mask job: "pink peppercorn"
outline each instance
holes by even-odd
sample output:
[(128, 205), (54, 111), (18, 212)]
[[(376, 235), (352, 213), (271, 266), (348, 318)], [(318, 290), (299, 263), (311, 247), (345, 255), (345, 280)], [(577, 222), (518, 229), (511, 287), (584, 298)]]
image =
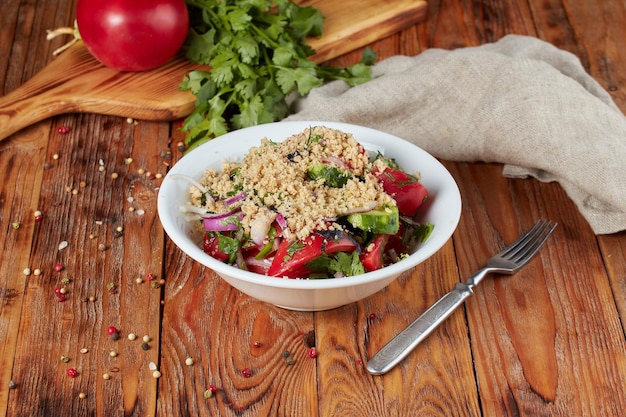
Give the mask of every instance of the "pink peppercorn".
[(248, 378), (252, 376), (252, 370), (249, 368), (246, 368), (242, 369), (241, 373), (243, 377)]
[(73, 368), (70, 368), (66, 370), (66, 375), (69, 377), (74, 378), (78, 376), (78, 372), (77, 370)]
[(311, 347), (313, 348), (308, 349), (307, 353), (308, 357), (312, 358), (316, 358), (318, 355), (317, 351), (315, 347)]
[(146, 280), (148, 281), (152, 281), (156, 278), (155, 277), (153, 274), (149, 273), (147, 274), (146, 275)]
[(260, 341), (256, 341), (254, 342), (253, 343), (253, 347), (258, 348), (260, 348), (262, 345)]
[(70, 129), (70, 127), (66, 126), (59, 126), (57, 130), (58, 134), (63, 135), (69, 133)]
[(107, 328), (107, 331), (108, 335), (118, 334), (118, 330), (113, 326), (111, 326)]
[(63, 265), (59, 263), (56, 263), (53, 268), (55, 272), (59, 272), (63, 269)]

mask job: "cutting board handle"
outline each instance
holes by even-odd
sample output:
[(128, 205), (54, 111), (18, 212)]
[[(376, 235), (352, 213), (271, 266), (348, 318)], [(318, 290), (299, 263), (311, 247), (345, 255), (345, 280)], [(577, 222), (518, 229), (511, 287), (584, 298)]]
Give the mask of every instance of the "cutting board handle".
[(0, 99), (0, 141), (25, 127), (47, 118), (66, 113), (97, 113), (146, 120), (175, 120), (186, 116), (194, 109), (195, 97), (190, 91), (181, 91), (178, 87), (188, 72), (197, 69), (207, 69), (178, 56), (157, 69), (139, 72), (121, 72), (104, 66), (94, 59), (81, 42), (77, 42), (24, 84)]

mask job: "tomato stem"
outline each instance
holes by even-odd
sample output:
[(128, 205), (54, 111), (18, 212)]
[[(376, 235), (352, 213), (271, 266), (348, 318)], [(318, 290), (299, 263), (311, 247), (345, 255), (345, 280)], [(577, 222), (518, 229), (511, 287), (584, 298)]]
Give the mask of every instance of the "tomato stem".
[(81, 39), (77, 26), (76, 21), (74, 23), (74, 27), (62, 27), (52, 30), (47, 30), (47, 34), (46, 39), (51, 40), (59, 36), (66, 35), (71, 35), (74, 37), (70, 41), (53, 51), (53, 55), (56, 56), (60, 54), (66, 50), (79, 40)]

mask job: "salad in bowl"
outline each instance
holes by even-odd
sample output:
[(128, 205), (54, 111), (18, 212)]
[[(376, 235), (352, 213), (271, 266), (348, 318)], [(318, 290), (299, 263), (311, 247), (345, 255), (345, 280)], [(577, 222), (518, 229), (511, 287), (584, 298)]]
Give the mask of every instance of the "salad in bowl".
[(188, 256), (208, 268), (205, 279), (210, 279), (216, 274), (233, 287), (259, 300), (292, 310), (316, 311), (340, 307), (372, 295), (436, 253), (451, 237), (460, 219), (461, 201), (459, 190), (452, 176), (438, 160), (414, 144), (385, 132), (346, 123), (310, 121), (283, 121), (237, 130), (209, 141), (190, 152), (173, 165), (161, 184), (158, 197), (158, 214), (165, 231), (173, 243)]

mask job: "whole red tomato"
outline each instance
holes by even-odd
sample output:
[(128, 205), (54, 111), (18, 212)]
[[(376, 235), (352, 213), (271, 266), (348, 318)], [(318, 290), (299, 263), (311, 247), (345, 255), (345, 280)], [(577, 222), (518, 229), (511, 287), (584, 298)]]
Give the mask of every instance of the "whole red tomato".
[(186, 38), (189, 26), (189, 18), (185, 0), (78, 0), (76, 14), (78, 30), (85, 45), (91, 54), (104, 65), (123, 71), (140, 71), (155, 68), (165, 63), (177, 53)]

